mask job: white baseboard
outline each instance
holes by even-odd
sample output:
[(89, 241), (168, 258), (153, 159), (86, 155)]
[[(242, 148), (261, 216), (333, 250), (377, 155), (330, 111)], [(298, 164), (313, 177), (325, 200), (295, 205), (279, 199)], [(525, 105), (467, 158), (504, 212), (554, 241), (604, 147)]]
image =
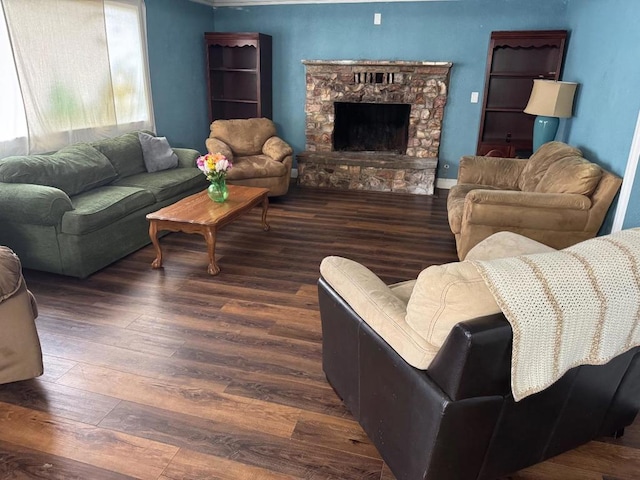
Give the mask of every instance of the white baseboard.
[(298, 169), (296, 168), (292, 168), (291, 173), (291, 178), (297, 178), (298, 176)]
[(457, 184), (457, 179), (437, 178), (436, 181), (436, 188), (443, 189), (450, 189), (455, 185)]

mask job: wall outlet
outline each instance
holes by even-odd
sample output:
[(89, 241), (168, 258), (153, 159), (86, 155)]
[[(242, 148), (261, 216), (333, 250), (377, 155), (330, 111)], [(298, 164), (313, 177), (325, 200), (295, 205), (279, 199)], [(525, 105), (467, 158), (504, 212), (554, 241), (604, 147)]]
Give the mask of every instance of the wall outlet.
[(381, 13), (374, 13), (374, 25), (380, 25), (381, 23)]
[(478, 103), (479, 99), (479, 92), (471, 92), (471, 103)]

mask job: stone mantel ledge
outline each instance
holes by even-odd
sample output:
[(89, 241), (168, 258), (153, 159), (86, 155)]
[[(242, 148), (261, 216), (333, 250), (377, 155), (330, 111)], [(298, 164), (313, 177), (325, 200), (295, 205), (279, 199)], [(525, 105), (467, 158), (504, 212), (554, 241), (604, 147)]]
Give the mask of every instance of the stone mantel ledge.
[(303, 58), (302, 63), (306, 65), (310, 65), (347, 66), (385, 66), (392, 67), (396, 66), (400, 67), (407, 66), (413, 67), (418, 66), (428, 66), (445, 67), (450, 68), (453, 64), (452, 62), (432, 61), (406, 61), (384, 60), (304, 60)]

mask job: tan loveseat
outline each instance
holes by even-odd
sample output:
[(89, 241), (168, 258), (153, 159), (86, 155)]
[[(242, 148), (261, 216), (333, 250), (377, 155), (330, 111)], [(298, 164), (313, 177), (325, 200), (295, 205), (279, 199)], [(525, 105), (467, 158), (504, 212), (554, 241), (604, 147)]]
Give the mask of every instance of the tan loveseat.
[(277, 135), (276, 128), (271, 120), (264, 118), (217, 120), (210, 125), (210, 135), (206, 142), (207, 150), (211, 153), (223, 153), (234, 165), (227, 175), (227, 181), (231, 184), (269, 188), (269, 196), (277, 196), (286, 194), (288, 190), (293, 160), (293, 149)]
[(33, 378), (43, 373), (42, 357), (40, 344), (35, 325), (35, 319), (37, 315), (37, 305), (35, 299), (25, 284), (19, 259), (8, 247), (0, 246), (0, 384)]
[(510, 231), (518, 233), (558, 249), (563, 248), (596, 236), (622, 181), (619, 177), (584, 159), (580, 150), (560, 142), (550, 142), (539, 148), (528, 160), (492, 157), (472, 156), (461, 157), (457, 185), (450, 190), (447, 203), (449, 224), (455, 236), (459, 258), (464, 259), (470, 248), (497, 231)]

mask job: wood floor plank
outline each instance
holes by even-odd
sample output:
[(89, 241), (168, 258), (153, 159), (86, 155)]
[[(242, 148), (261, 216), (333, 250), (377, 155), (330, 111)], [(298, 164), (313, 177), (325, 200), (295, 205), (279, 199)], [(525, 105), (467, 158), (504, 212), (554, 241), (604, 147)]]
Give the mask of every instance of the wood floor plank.
[(253, 429), (257, 431), (266, 430), (275, 436), (291, 437), (301, 410), (293, 408), (246, 398), (221, 394), (219, 385), (195, 380), (177, 385), (173, 382), (161, 381), (95, 366), (81, 364), (73, 368), (58, 381), (62, 384), (109, 396), (117, 396), (121, 399), (188, 415), (192, 415), (249, 430)]
[(0, 440), (0, 478), (4, 480), (90, 480), (134, 480), (135, 477), (100, 468), (86, 463), (72, 460), (68, 458), (49, 454)]
[(0, 402), (19, 406), (42, 412), (46, 412), (59, 417), (77, 421), (96, 426), (121, 400), (113, 396), (108, 396), (86, 390), (58, 384), (50, 384), (39, 379), (34, 379), (0, 386)]
[[(394, 480), (394, 476), (322, 374), (321, 359), (322, 336), (317, 295), (320, 262), (325, 256), (339, 255), (361, 262), (388, 283), (414, 278), (427, 266), (456, 260), (455, 241), (447, 222), (446, 193), (430, 197), (292, 187), (286, 196), (270, 199), (270, 232), (261, 232), (259, 208), (221, 229), (215, 250), (222, 270), (216, 277), (207, 274), (206, 244), (200, 236), (174, 232), (162, 237), (164, 269), (151, 269), (156, 250), (150, 244), (83, 280), (28, 270), (24, 275), (39, 304), (37, 324), (44, 353), (45, 375), (40, 379), (0, 386), (0, 479), (103, 480), (145, 479), (176, 480), (334, 480), (367, 479)], [(636, 421), (621, 439), (602, 439), (500, 480), (637, 480), (640, 420)]]
[(285, 480), (296, 480), (300, 478), (249, 465), (219, 457), (181, 448), (169, 465), (159, 480)]
[(291, 437), (312, 445), (319, 445), (374, 458), (381, 458), (375, 447), (357, 423), (352, 419), (340, 418), (308, 412), (302, 412)]
[(96, 427), (85, 423), (72, 421), (46, 413), (8, 404), (0, 404), (0, 440), (76, 461), (88, 463), (97, 467), (145, 480), (157, 479), (177, 452), (177, 447), (136, 436)]
[(257, 467), (296, 477), (306, 478), (311, 470), (316, 478), (339, 478), (343, 480), (379, 479), (382, 462), (376, 459), (347, 453), (319, 446), (311, 448), (293, 439), (284, 439), (264, 433), (249, 432), (212, 421), (142, 406), (123, 401), (101, 422), (101, 426), (135, 436), (232, 460)]

